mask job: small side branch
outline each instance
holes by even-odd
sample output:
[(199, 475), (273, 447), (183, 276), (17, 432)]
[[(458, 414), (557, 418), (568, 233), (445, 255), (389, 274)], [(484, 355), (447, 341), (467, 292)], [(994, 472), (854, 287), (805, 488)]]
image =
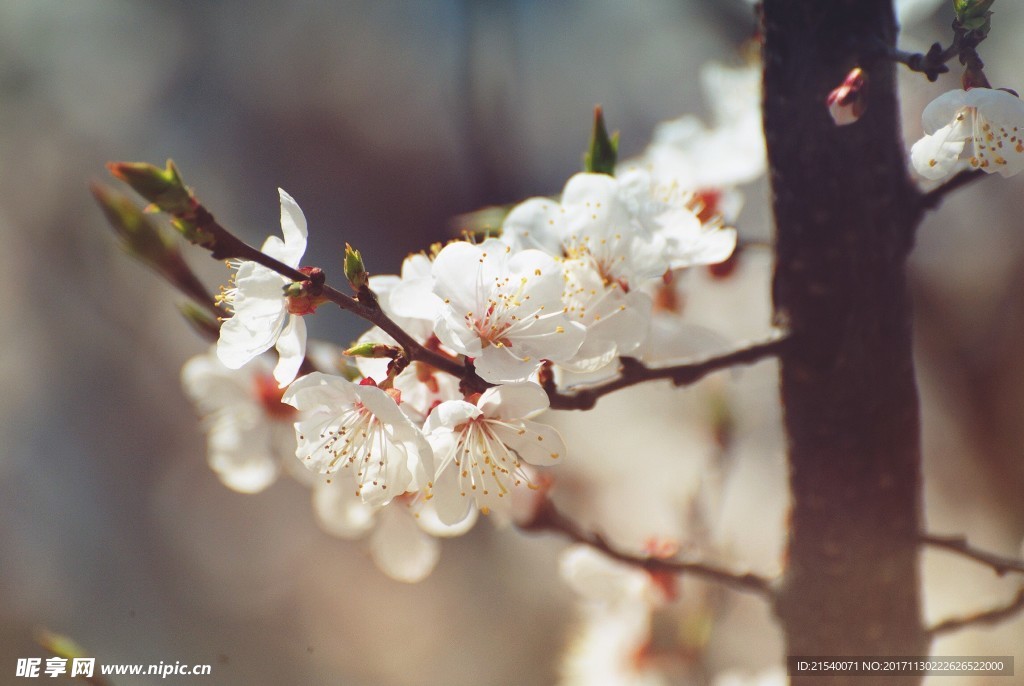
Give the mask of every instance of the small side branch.
[(921, 536), (921, 542), (930, 546), (950, 551), (989, 567), (999, 576), (1003, 576), (1009, 573), (1019, 573), (1024, 574), (1024, 561), (1016, 558), (1006, 557), (976, 548), (968, 543), (964, 536), (943, 536), (926, 534)]
[(979, 169), (961, 171), (939, 186), (930, 191), (920, 195), (919, 204), (920, 211), (925, 211), (937, 208), (946, 197), (952, 193), (983, 177), (986, 173)]
[(922, 73), (932, 82), (936, 81), (939, 75), (949, 72), (949, 68), (946, 63), (960, 54), (961, 49), (960, 40), (954, 40), (953, 44), (944, 49), (939, 43), (933, 44), (927, 53), (912, 53), (881, 45), (884, 55), (893, 61), (904, 64), (912, 71)]
[[(362, 289), (357, 298), (350, 297), (325, 283), (319, 286), (324, 297), (344, 310), (351, 312), (385, 331), (403, 348), (408, 361), (421, 361), (458, 378), (471, 389), (482, 390), (489, 385), (464, 365), (458, 362), (426, 348), (406, 332), (381, 309), (373, 292), (366, 288)], [(222, 259), (227, 257), (255, 262), (293, 281), (302, 282), (310, 279), (309, 275), (289, 266), (246, 243), (224, 228), (202, 204), (194, 199), (189, 220), (200, 230), (213, 237), (214, 248), (210, 254), (215, 258)]]
[(705, 563), (638, 557), (621, 552), (612, 547), (598, 534), (586, 532), (574, 521), (568, 518), (558, 511), (550, 501), (545, 501), (531, 522), (519, 525), (522, 530), (534, 532), (556, 532), (575, 542), (587, 545), (618, 561), (640, 568), (652, 573), (687, 574), (714, 582), (735, 590), (753, 593), (770, 600), (774, 595), (773, 584), (771, 580), (751, 573), (739, 574)]
[(1013, 600), (1004, 605), (958, 618), (947, 619), (931, 627), (928, 631), (932, 637), (950, 633), (971, 627), (984, 625), (991, 626), (1013, 618), (1019, 614), (1024, 608), (1024, 588), (1021, 588)]
[(766, 358), (779, 355), (790, 339), (786, 334), (779, 334), (765, 341), (737, 349), (728, 353), (693, 362), (667, 367), (648, 367), (635, 358), (625, 357), (621, 358), (620, 376), (614, 380), (571, 393), (560, 393), (550, 383), (547, 388), (552, 409), (564, 409), (587, 410), (593, 408), (599, 398), (615, 391), (647, 381), (667, 379), (677, 386), (688, 385), (696, 382), (712, 372), (739, 365), (752, 364)]

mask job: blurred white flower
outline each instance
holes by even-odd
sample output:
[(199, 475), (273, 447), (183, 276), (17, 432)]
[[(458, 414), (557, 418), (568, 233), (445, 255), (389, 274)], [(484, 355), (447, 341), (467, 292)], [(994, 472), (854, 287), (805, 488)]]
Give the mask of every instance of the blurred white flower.
[(651, 307), (650, 297), (638, 290), (640, 286), (662, 277), (669, 269), (725, 261), (735, 247), (736, 231), (703, 224), (691, 207), (692, 197), (675, 186), (658, 186), (646, 172), (632, 169), (615, 178), (604, 174), (577, 174), (567, 182), (559, 203), (542, 197), (528, 200), (511, 211), (503, 226), (502, 240), (515, 249), (538, 248), (564, 260), (566, 284), (564, 298), (569, 316), (587, 328), (587, 336), (576, 357), (559, 365), (571, 372), (588, 374), (609, 365), (617, 356), (630, 353), (640, 345), (647, 330)]
[(191, 358), (182, 369), (182, 383), (185, 390), (204, 417), (207, 432), (209, 465), (225, 485), (234, 490), (246, 493), (260, 492), (276, 480), (282, 463), (296, 462), (293, 423), (298, 414), (295, 409), (281, 402), (282, 392), (273, 378), (267, 365), (255, 364), (243, 370), (227, 369), (212, 352)]
[(561, 576), (585, 600), (581, 607), (582, 622), (563, 659), (561, 685), (607, 684), (611, 686), (641, 686), (667, 684), (669, 679), (644, 658), (651, 636), (651, 615), (654, 608), (663, 605), (667, 598), (651, 576), (642, 570), (611, 559), (590, 547), (582, 544), (570, 546), (562, 553), (559, 564)]
[(639, 602), (652, 607), (662, 604), (667, 600), (663, 588), (655, 584), (651, 575), (639, 568), (615, 560), (587, 545), (577, 544), (569, 547), (560, 555), (559, 568), (562, 577), (583, 599), (607, 606)]
[(461, 521), (471, 513), (474, 504), (484, 513), (508, 514), (511, 507), (511, 490), (530, 483), (529, 477), (521, 469), (520, 460), (535, 465), (552, 465), (565, 455), (566, 447), (556, 429), (530, 420), (550, 406), (547, 394), (537, 385), (530, 382), (493, 386), (478, 397), (475, 404), (462, 400), (448, 401), (436, 407), (427, 419), (423, 429), (436, 457), (437, 469), (433, 489), (435, 506), (442, 521), (452, 524)]
[[(740, 67), (730, 67), (713, 62), (703, 65), (700, 73), (705, 99), (712, 109), (712, 124), (709, 128), (697, 117), (690, 115), (660, 124), (654, 131), (651, 144), (640, 158), (626, 161), (619, 165), (620, 169), (646, 168), (660, 184), (675, 184), (688, 191), (699, 192), (710, 190), (721, 191), (756, 180), (765, 173), (767, 161), (761, 116), (761, 64), (755, 61)], [(734, 200), (730, 220), (738, 211), (738, 203)]]
[(924, 109), (922, 116), (925, 134), (911, 149), (911, 161), (916, 172), (928, 180), (941, 180), (969, 167), (1008, 177), (1024, 170), (1024, 102), (1011, 93), (1001, 90), (985, 88), (973, 88), (967, 91), (956, 89), (939, 96)]
[(369, 551), (379, 569), (393, 579), (413, 584), (427, 577), (438, 563), (441, 546), (436, 538), (460, 536), (470, 530), (476, 521), (475, 511), (453, 527), (440, 521), (430, 501), (401, 497), (384, 507), (374, 507), (366, 504), (357, 496), (348, 477), (330, 482), (321, 481), (314, 488), (313, 501), (318, 520), (324, 530), (341, 538), (356, 539), (369, 533)]
[(315, 372), (300, 378), (290, 385), (281, 399), (304, 413), (294, 426), (298, 444), (297, 456), (313, 471), (330, 475), (341, 469), (350, 472), (355, 485), (354, 491), (367, 505), (384, 505), (406, 492), (425, 487), (433, 470), (433, 457), (429, 446), (418, 429), (400, 408), (395, 392), (387, 392), (371, 384), (355, 384), (343, 378)]
[(441, 250), (433, 264), (434, 292), (444, 301), (436, 323), (436, 334), (442, 343), (451, 349), (474, 359), (477, 373), (484, 379), (494, 383), (526, 381), (544, 359), (562, 363), (571, 358), (580, 348), (585, 332), (584, 327), (567, 319), (562, 301), (563, 279), (561, 266), (552, 257), (537, 250), (525, 250), (513, 253), (507, 245), (493, 238), (478, 245), (462, 242), (453, 242)]
[[(306, 326), (300, 315), (309, 311), (293, 311), (296, 307), (283, 295), (283, 289), (291, 280), (255, 262), (243, 261), (237, 265), (237, 271), (233, 278), (234, 286), (223, 293), (220, 299), (232, 308), (233, 315), (222, 324), (217, 347), (217, 355), (223, 364), (232, 369), (239, 368), (274, 345), (280, 357), (274, 372), (274, 377), (282, 388), (295, 378), (305, 356)], [(281, 205), (281, 226), (284, 239), (273, 236), (268, 237), (261, 249), (264, 253), (279, 260), (290, 267), (297, 268), (306, 248), (307, 227), (305, 218), (296, 202), (284, 190), (279, 189)]]

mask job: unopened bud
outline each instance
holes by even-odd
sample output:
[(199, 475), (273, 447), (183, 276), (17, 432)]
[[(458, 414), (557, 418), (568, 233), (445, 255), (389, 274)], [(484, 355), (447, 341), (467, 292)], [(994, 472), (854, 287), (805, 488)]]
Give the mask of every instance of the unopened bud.
[(168, 160), (165, 169), (146, 163), (113, 162), (107, 165), (112, 175), (128, 184), (134, 190), (160, 210), (173, 215), (183, 215), (189, 212), (193, 203), (191, 194), (185, 186), (173, 161)]
[(965, 20), (972, 20), (986, 17), (995, 0), (953, 0), (953, 6), (957, 18), (961, 23), (965, 23)]
[(970, 32), (975, 40), (977, 42), (986, 38), (991, 28), (991, 13), (990, 8), (995, 0), (954, 0), (953, 4), (956, 15), (956, 21), (953, 26), (959, 30)]
[(75, 659), (80, 658), (88, 654), (86, 650), (72, 639), (70, 637), (43, 629), (36, 632), (35, 637), (36, 642), (44, 649), (59, 657), (67, 659)]
[(602, 173), (614, 176), (614, 171), (617, 160), (619, 140), (618, 131), (609, 136), (604, 120), (602, 108), (597, 105), (594, 112), (594, 121), (592, 133), (588, 149), (584, 155), (584, 171), (594, 173)]
[(867, 105), (867, 76), (860, 67), (851, 70), (841, 85), (832, 91), (827, 98), (826, 103), (833, 120), (837, 126), (844, 126), (857, 122), (865, 112)]
[(177, 251), (172, 242), (160, 230), (148, 216), (129, 199), (98, 184), (94, 184), (90, 187), (92, 193), (111, 226), (117, 234), (125, 250), (134, 257), (159, 269)]
[(354, 249), (346, 242), (344, 262), (344, 272), (346, 277), (354, 290), (359, 291), (367, 286), (369, 282), (369, 276), (366, 271), (364, 265), (360, 252)]
[(382, 343), (370, 342), (365, 342), (354, 345), (343, 352), (344, 355), (353, 357), (376, 358), (390, 358), (394, 359), (400, 352), (399, 348)]
[(171, 237), (129, 199), (98, 184), (93, 184), (91, 190), (111, 226), (119, 237), (123, 248), (128, 254), (142, 262), (161, 275), (182, 292), (198, 302), (210, 302), (210, 297), (202, 283), (184, 260)]

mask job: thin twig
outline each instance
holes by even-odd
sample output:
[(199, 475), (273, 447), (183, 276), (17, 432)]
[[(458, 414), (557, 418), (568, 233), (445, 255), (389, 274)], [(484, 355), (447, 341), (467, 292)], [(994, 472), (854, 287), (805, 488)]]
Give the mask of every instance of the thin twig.
[(920, 540), (924, 544), (950, 551), (990, 567), (998, 576), (1003, 576), (1009, 573), (1024, 573), (1024, 561), (1016, 558), (1006, 557), (982, 550), (969, 544), (964, 536), (942, 536), (930, 534), (923, 534)]
[(932, 636), (946, 634), (974, 626), (993, 625), (1012, 618), (1024, 610), (1024, 588), (1021, 588), (1013, 600), (1006, 604), (959, 618), (951, 618), (943, 621), (928, 629), (928, 633)]
[(686, 574), (718, 583), (731, 589), (753, 593), (769, 600), (774, 594), (773, 583), (770, 579), (750, 573), (738, 574), (709, 564), (645, 557), (638, 557), (621, 552), (612, 547), (598, 534), (586, 532), (574, 521), (560, 513), (549, 500), (545, 500), (532, 521), (519, 525), (522, 530), (534, 532), (555, 532), (563, 535), (575, 542), (587, 545), (618, 561), (641, 568), (650, 573)]
[(921, 211), (925, 211), (936, 208), (949, 194), (966, 186), (984, 176), (985, 172), (979, 169), (974, 169), (970, 170), (965, 170), (960, 172), (941, 185), (919, 196), (919, 207)]
[[(422, 362), (462, 380), (469, 389), (480, 391), (489, 386), (465, 365), (426, 348), (406, 332), (381, 309), (372, 291), (364, 288), (357, 299), (347, 295), (324, 283), (320, 288), (323, 296), (341, 308), (354, 314), (379, 327), (393, 338), (404, 349), (407, 360)], [(252, 261), (297, 282), (307, 281), (310, 277), (242, 241), (218, 223), (207, 209), (196, 201), (192, 216), (188, 217), (200, 230), (209, 233), (214, 239), (214, 249), (210, 252), (214, 258), (221, 259), (231, 258)]]
[(940, 43), (933, 44), (927, 53), (911, 53), (884, 45), (880, 45), (880, 50), (884, 56), (896, 62), (904, 64), (912, 71), (925, 74), (929, 81), (935, 82), (940, 74), (949, 72), (949, 68), (946, 63), (961, 53), (961, 34), (956, 33), (952, 44), (944, 50)]
[(559, 392), (551, 387), (547, 388), (552, 409), (570, 409), (587, 410), (593, 408), (600, 397), (629, 386), (648, 381), (667, 379), (677, 386), (692, 384), (713, 372), (737, 365), (754, 363), (769, 357), (778, 356), (790, 339), (787, 334), (778, 334), (767, 340), (743, 347), (724, 354), (689, 363), (666, 367), (649, 367), (634, 358), (626, 357), (621, 358), (620, 376), (614, 380), (568, 394)]

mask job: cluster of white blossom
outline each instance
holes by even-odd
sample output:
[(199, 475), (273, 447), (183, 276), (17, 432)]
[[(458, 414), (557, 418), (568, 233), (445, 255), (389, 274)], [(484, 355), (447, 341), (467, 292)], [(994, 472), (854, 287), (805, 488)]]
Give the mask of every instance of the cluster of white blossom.
[[(382, 329), (374, 327), (361, 336), (352, 350), (378, 348), (389, 354), (345, 357), (326, 343), (307, 347), (304, 319), (321, 301), (291, 287), (292, 280), (258, 263), (237, 261), (231, 285), (219, 298), (232, 315), (223, 322), (215, 351), (188, 362), (182, 381), (207, 421), (210, 465), (228, 487), (250, 493), (265, 489), (283, 470), (311, 487), (316, 514), (324, 530), (347, 539), (368, 536), (372, 556), (382, 570), (398, 580), (415, 581), (428, 575), (439, 558), (438, 537), (462, 535), (472, 527), (481, 512), (503, 520), (528, 515), (543, 495), (536, 485), (550, 482), (539, 470), (563, 462), (568, 450), (558, 431), (536, 420), (551, 405), (542, 377), (560, 391), (617, 377), (622, 355), (662, 364), (681, 355), (670, 340), (688, 337), (679, 315), (681, 270), (728, 261), (737, 246), (737, 233), (722, 218), (735, 219), (741, 203), (736, 187), (764, 174), (765, 156), (759, 121), (759, 66), (751, 64), (738, 68), (708, 65), (701, 77), (715, 110), (711, 127), (690, 116), (661, 126), (642, 157), (619, 164), (614, 174), (580, 173), (570, 178), (559, 196), (530, 198), (510, 211), (493, 237), (453, 241), (407, 257), (398, 275), (371, 275), (367, 283), (383, 313), (426, 351), (469, 369), (480, 382), (472, 386), (421, 359), (399, 365), (392, 360), (402, 347)], [(282, 237), (270, 236), (261, 250), (299, 272), (307, 240), (306, 220), (294, 198), (280, 190)], [(261, 355), (273, 347), (279, 353), (273, 370)]]
[[(470, 363), (487, 388), (463, 393), (459, 379), (420, 360), (400, 368), (387, 358), (357, 357), (349, 375), (338, 373), (337, 362), (295, 378), (308, 357), (302, 316), (316, 309), (308, 296), (287, 294), (288, 278), (253, 262), (236, 263), (233, 284), (220, 298), (233, 312), (222, 326), (215, 354), (198, 357), (185, 366), (184, 383), (209, 420), (210, 464), (229, 487), (252, 493), (266, 487), (284, 465), (302, 464), (311, 475), (317, 511), (327, 530), (346, 536), (360, 536), (378, 522), (370, 543), (376, 560), (393, 577), (414, 581), (429, 572), (437, 558), (430, 537), (466, 532), (479, 512), (509, 517), (514, 493), (534, 483), (528, 467), (556, 465), (568, 451), (558, 431), (534, 419), (549, 407), (549, 395), (538, 381), (542, 364), (560, 375), (616, 375), (620, 356), (634, 353), (647, 338), (654, 304), (648, 291), (677, 269), (727, 260), (736, 245), (736, 234), (718, 221), (703, 222), (693, 196), (675, 184), (660, 184), (646, 171), (632, 170), (617, 176), (582, 172), (569, 180), (559, 200), (535, 197), (510, 212), (499, 237), (476, 242), (462, 239), (406, 259), (400, 275), (374, 276), (368, 280), (383, 313), (426, 349), (455, 362)], [(262, 250), (293, 268), (298, 268), (308, 238), (304, 216), (292, 197), (280, 191), (282, 238), (269, 237)], [(375, 326), (358, 341), (398, 347), (393, 339)], [(276, 346), (279, 358), (271, 378), (259, 355)]]

